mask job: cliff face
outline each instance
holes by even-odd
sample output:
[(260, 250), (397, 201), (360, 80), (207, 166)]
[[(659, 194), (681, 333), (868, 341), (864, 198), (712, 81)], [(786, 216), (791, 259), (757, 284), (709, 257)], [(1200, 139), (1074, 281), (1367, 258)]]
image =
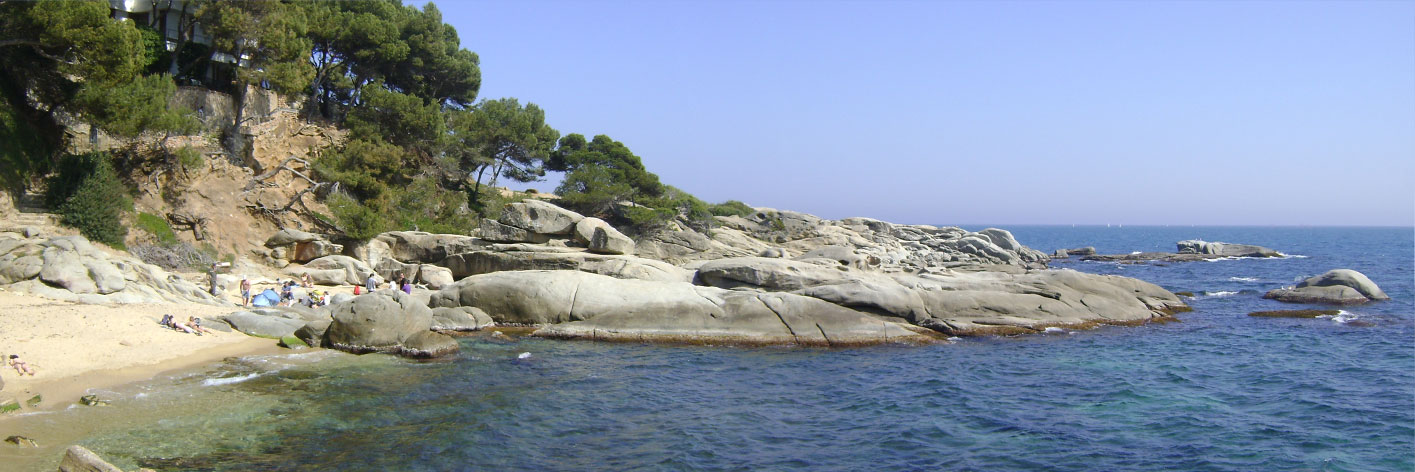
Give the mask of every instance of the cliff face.
[[(181, 87), (170, 104), (193, 109), (204, 127), (199, 134), (167, 137), (164, 145), (170, 149), (190, 148), (201, 155), (200, 163), (183, 169), (163, 162), (156, 150), (163, 136), (147, 135), (132, 142), (116, 140), (100, 133), (96, 145), (89, 142), (87, 124), (74, 122), (68, 123), (72, 153), (99, 150), (130, 153), (127, 181), (135, 186), (135, 210), (164, 217), (177, 233), (179, 240), (197, 247), (209, 246), (219, 254), (248, 258), (270, 234), (282, 228), (325, 230), (313, 215), (330, 213), (308, 190), (312, 185), (309, 163), (322, 150), (341, 143), (347, 133), (329, 124), (310, 121), (300, 117), (301, 104), (253, 87), (244, 106), (242, 124), (232, 127), (235, 110), (231, 96), (197, 87)], [(150, 236), (134, 230), (126, 242), (131, 245), (144, 243)], [(229, 149), (240, 149), (240, 155), (232, 155)], [(0, 202), (0, 213), (6, 210), (5, 202)]]

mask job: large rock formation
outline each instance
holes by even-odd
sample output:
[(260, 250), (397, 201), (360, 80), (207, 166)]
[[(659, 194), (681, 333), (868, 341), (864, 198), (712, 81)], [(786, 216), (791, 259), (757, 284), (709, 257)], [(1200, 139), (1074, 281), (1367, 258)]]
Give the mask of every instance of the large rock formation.
[(1280, 253), (1271, 249), (1254, 245), (1225, 243), (1221, 242), (1208, 242), (1200, 240), (1185, 240), (1177, 243), (1177, 253), (1182, 254), (1195, 254), (1212, 255), (1226, 257), (1281, 257)]
[(1389, 300), (1389, 296), (1384, 293), (1378, 286), (1362, 273), (1348, 269), (1335, 269), (1318, 276), (1305, 279), (1294, 287), (1285, 287), (1266, 292), (1264, 298), (1293, 303), (1319, 303), (1344, 305), (1365, 303), (1374, 300)]
[(660, 282), (622, 279), (574, 271), (515, 271), (480, 275), (467, 278), (433, 296), (433, 307), (478, 307), (499, 322), (546, 325), (533, 334), (544, 337), (607, 340), (639, 340), (718, 343), (794, 343), (814, 345), (843, 345), (892, 341), (923, 342), (934, 339), (927, 331), (893, 320), (846, 309), (813, 298), (789, 294), (749, 292), (697, 286), (684, 282)]
[(916, 274), (888, 274), (781, 259), (752, 257), (712, 261), (701, 266), (696, 277), (701, 286), (682, 282), (629, 280), (571, 271), (520, 271), (492, 273), (468, 277), (432, 296), (433, 307), (472, 307), (482, 309), (497, 322), (542, 325), (535, 335), (551, 337), (712, 342), (847, 344), (930, 340), (932, 335), (1008, 334), (1034, 332), (1053, 326), (1087, 327), (1099, 324), (1132, 324), (1166, 317), (1170, 312), (1187, 309), (1176, 296), (1152, 284), (1122, 277), (1085, 274), (1073, 271), (954, 272)]
[(346, 285), (361, 284), (370, 275), (376, 272), (362, 261), (344, 255), (331, 255), (314, 260), (302, 266), (293, 266), (287, 270), (290, 275), (297, 278), (307, 274), (313, 283), (320, 285)]
[(96, 304), (133, 303), (195, 302), (222, 305), (227, 304), (210, 295), (207, 288), (188, 281), (179, 276), (125, 254), (110, 253), (95, 246), (81, 236), (42, 237), (26, 238), (16, 233), (0, 232), (0, 285), (12, 291), (32, 293), (56, 299)]
[(692, 272), (665, 262), (631, 256), (594, 254), (579, 249), (529, 245), (494, 245), (485, 250), (455, 255), (443, 261), (442, 265), (448, 268), (455, 279), (473, 275), (514, 270), (573, 270), (600, 274), (619, 278), (668, 281), (689, 281)]
[(287, 228), (279, 231), (266, 240), (264, 246), (270, 250), (260, 256), (268, 256), (270, 261), (279, 266), (289, 262), (304, 263), (327, 256), (339, 254), (344, 250), (344, 246), (328, 241), (324, 236), (294, 229)]
[(787, 257), (802, 256), (826, 247), (842, 248), (884, 271), (915, 271), (923, 269), (998, 264), (1038, 268), (1044, 267), (1048, 259), (1045, 254), (1022, 245), (1007, 231), (991, 228), (976, 233), (953, 227), (937, 227), (926, 225), (899, 225), (867, 218), (850, 218), (834, 221), (796, 212), (759, 208), (756, 213), (747, 217), (716, 217), (720, 226), (711, 230), (711, 237), (679, 225), (641, 239), (636, 248), (637, 254), (680, 264), (731, 257), (752, 256), (777, 248)]
[(323, 345), (354, 353), (389, 352), (412, 357), (436, 357), (453, 353), (458, 349), (455, 341), (445, 335), (431, 332), (433, 320), (432, 311), (423, 300), (395, 290), (383, 290), (356, 297), (350, 301), (332, 306), (333, 321), (324, 333)]
[[(1116, 262), (1127, 263), (1169, 262), (1187, 262), (1220, 259), (1234, 257), (1281, 257), (1282, 254), (1274, 250), (1260, 246), (1196, 240), (1186, 240), (1177, 243), (1178, 253), (1156, 252), (1141, 252), (1125, 254), (1095, 254), (1093, 249), (1080, 259), (1087, 261)], [(1075, 255), (1077, 250), (1067, 250), (1067, 254)]]

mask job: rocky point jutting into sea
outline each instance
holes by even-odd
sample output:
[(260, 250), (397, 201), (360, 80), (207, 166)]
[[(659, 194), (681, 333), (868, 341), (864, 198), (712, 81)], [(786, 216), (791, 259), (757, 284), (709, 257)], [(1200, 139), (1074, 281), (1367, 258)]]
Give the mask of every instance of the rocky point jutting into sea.
[[(535, 326), (534, 336), (550, 338), (744, 344), (853, 345), (932, 342), (951, 336), (1032, 333), (1051, 327), (1083, 328), (1104, 324), (1135, 324), (1164, 319), (1188, 307), (1174, 294), (1150, 283), (1130, 278), (1045, 268), (1049, 257), (1018, 242), (1008, 231), (994, 228), (973, 232), (954, 227), (895, 224), (867, 218), (828, 220), (801, 213), (762, 208), (745, 217), (717, 217), (717, 227), (702, 232), (679, 223), (634, 240), (598, 218), (586, 217), (538, 199), (506, 204), (498, 219), (483, 222), (478, 236), (400, 232), (384, 233), (370, 240), (335, 243), (320, 235), (287, 228), (269, 239), (260, 257), (292, 276), (308, 275), (321, 285), (358, 284), (370, 276), (386, 279), (398, 271), (422, 285), (409, 294), (387, 289), (358, 297), (338, 297), (327, 307), (289, 307), (236, 311), (222, 319), (243, 333), (274, 337), (298, 336), (310, 344), (359, 352), (382, 351), (426, 358), (457, 351), (457, 344), (440, 331), (475, 330), (492, 324)], [(0, 245), (0, 271), (9, 290), (95, 303), (151, 302), (176, 299), (219, 304), (192, 283), (131, 258), (95, 250), (79, 237), (46, 237), (9, 231)]]

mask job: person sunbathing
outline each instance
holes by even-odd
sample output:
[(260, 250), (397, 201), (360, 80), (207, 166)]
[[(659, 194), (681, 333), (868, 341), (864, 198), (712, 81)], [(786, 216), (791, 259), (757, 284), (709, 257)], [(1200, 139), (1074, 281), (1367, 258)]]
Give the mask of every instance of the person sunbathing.
[(22, 360), (17, 355), (11, 354), (8, 360), (10, 366), (11, 366), (22, 376), (26, 374), (33, 376), (35, 375), (33, 368), (29, 366), (26, 362)]
[(199, 335), (204, 333), (208, 334), (211, 333), (211, 330), (202, 326), (200, 318), (190, 317), (187, 323), (187, 325), (197, 332), (195, 333)]
[(195, 329), (191, 326), (176, 319), (171, 315), (169, 314), (164, 316), (161, 322), (163, 325), (175, 330), (182, 331), (189, 334), (196, 334), (200, 336), (201, 332)]

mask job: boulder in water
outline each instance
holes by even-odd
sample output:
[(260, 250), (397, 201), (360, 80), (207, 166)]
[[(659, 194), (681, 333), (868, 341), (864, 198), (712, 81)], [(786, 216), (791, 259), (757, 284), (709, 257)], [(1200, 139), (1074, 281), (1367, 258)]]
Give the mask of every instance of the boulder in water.
[(1192, 254), (1211, 255), (1227, 257), (1278, 257), (1282, 255), (1276, 251), (1265, 247), (1253, 245), (1218, 242), (1208, 242), (1200, 240), (1185, 240), (1177, 243), (1177, 253), (1182, 254)]
[(455, 351), (455, 342), (449, 345), (436, 336), (430, 337), (422, 334), (429, 333), (432, 323), (432, 312), (425, 303), (417, 297), (393, 290), (384, 290), (356, 297), (352, 300), (333, 307), (333, 320), (324, 336), (324, 345), (353, 353), (388, 352), (423, 357), (427, 355), (444, 355)]
[(59, 472), (123, 472), (122, 470), (105, 461), (95, 453), (79, 445), (73, 445), (68, 448), (58, 468)]
[(1318, 276), (1305, 279), (1294, 287), (1284, 287), (1267, 292), (1263, 297), (1289, 303), (1318, 303), (1344, 305), (1365, 303), (1374, 300), (1390, 300), (1388, 296), (1372, 281), (1362, 273), (1348, 269), (1335, 269)]

